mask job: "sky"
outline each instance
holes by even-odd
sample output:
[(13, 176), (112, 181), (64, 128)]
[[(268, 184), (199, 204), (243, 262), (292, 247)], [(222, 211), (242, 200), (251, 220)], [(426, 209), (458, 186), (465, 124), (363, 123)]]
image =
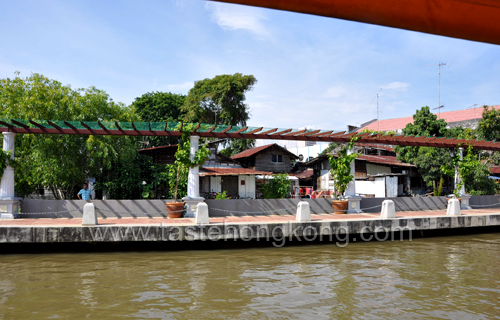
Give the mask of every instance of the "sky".
[(474, 105), (500, 105), (500, 46), (450, 38), (330, 18), (266, 9), (198, 0), (101, 1), (97, 0), (0, 0), (0, 78), (13, 78), (16, 70), (23, 76), (39, 73), (75, 88), (96, 87), (107, 92), (113, 100), (129, 104), (145, 93), (157, 91), (187, 94), (196, 81), (222, 74), (253, 74), (258, 82), (246, 96), (251, 116), (248, 125), (270, 127), (345, 130), (347, 125), (359, 125), (377, 117), (377, 92), (381, 120), (413, 115), (417, 109), (427, 105), (433, 108), (438, 107), (438, 63), (447, 63), (441, 69), (441, 111), (461, 110)]

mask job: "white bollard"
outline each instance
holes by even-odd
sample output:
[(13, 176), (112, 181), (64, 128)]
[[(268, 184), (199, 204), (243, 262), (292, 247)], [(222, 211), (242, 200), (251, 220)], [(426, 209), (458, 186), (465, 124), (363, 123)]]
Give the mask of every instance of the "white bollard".
[(296, 222), (297, 221), (305, 222), (307, 221), (311, 221), (310, 207), (308, 202), (304, 201), (300, 201), (297, 206)]
[(381, 217), (383, 219), (387, 219), (396, 218), (395, 207), (394, 201), (390, 200), (385, 200), (382, 202)]
[(87, 226), (98, 225), (98, 221), (97, 216), (95, 211), (95, 207), (93, 203), (86, 203), (84, 206), (83, 213), (82, 226)]
[(449, 199), (447, 208), (447, 212), (446, 215), (456, 216), (457, 215), (461, 215), (461, 212), (460, 203), (458, 199)]
[(197, 210), (195, 219), (195, 223), (198, 224), (209, 224), (209, 214), (208, 205), (204, 202), (199, 202), (197, 206)]

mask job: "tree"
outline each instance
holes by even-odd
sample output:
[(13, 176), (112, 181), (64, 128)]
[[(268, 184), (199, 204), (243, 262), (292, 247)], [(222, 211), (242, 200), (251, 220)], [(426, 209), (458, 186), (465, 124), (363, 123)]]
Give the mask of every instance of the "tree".
[(489, 107), (485, 105), (483, 108), (482, 119), (479, 123), (478, 128), (478, 132), (481, 138), (492, 141), (498, 141), (500, 138), (500, 110), (493, 108), (489, 109)]
[(253, 148), (255, 145), (255, 140), (253, 139), (233, 139), (227, 148), (223, 149), (220, 153), (228, 157), (230, 157), (243, 151), (247, 149)]
[(254, 85), (257, 81), (253, 75), (242, 75), (240, 72), (233, 75), (219, 75), (211, 79), (206, 79), (200, 81), (196, 81), (194, 87), (190, 90), (185, 103), (181, 108), (184, 121), (189, 122), (198, 122), (214, 124), (239, 125), (245, 126), (249, 116), (249, 109), (245, 102), (245, 92), (252, 89)]
[[(416, 165), (423, 179), (427, 186), (433, 187), (435, 195), (438, 195), (437, 188), (443, 174), (440, 168), (443, 163), (449, 163), (451, 160), (451, 155), (447, 149), (427, 147), (406, 147), (396, 146), (395, 150), (398, 154), (398, 160)], [(417, 113), (413, 116), (414, 122), (407, 124), (403, 130), (403, 134), (409, 136), (447, 137), (453, 137), (459, 134), (460, 129), (451, 130), (447, 130), (445, 120), (441, 119), (438, 120), (436, 115), (431, 113), (429, 107), (425, 106), (415, 112)]]
[[(31, 193), (40, 186), (49, 187), (57, 199), (71, 199), (87, 176), (99, 177), (102, 173), (101, 169), (109, 168), (114, 161), (128, 158), (135, 153), (136, 139), (124, 136), (41, 135), (21, 134), (16, 137), (16, 193), (23, 197)], [(57, 120), (92, 121), (137, 121), (139, 118), (133, 110), (120, 103), (113, 102), (107, 93), (94, 87), (83, 89), (72, 89), (69, 85), (65, 86), (40, 74), (33, 73), (28, 77), (22, 79), (17, 71), (15, 78), (0, 79), (0, 118), (12, 119)]]
[(273, 179), (267, 180), (269, 181), (262, 186), (262, 194), (265, 199), (281, 199), (286, 197), (291, 191), (291, 182), (288, 178), (288, 174), (277, 174), (273, 175)]
[[(132, 104), (132, 106), (143, 121), (150, 122), (176, 122), (180, 121), (181, 111), (181, 107), (184, 103), (186, 99), (186, 95), (170, 93), (171, 92), (148, 92), (139, 97), (136, 98)], [(144, 141), (147, 141), (149, 146), (157, 146), (173, 144), (178, 142), (178, 138), (166, 137), (145, 137)]]

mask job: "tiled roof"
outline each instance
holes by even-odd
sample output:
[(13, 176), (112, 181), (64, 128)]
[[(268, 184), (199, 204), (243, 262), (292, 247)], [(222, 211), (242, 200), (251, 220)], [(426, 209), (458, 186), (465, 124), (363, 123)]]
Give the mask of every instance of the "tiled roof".
[[(409, 123), (413, 123), (413, 116), (409, 116), (409, 117), (381, 120), (373, 122), (364, 127), (359, 128), (357, 131), (366, 130), (386, 131), (402, 129)], [(469, 120), (480, 119), (482, 118), (483, 107), (478, 107), (469, 109), (453, 111), (443, 112), (440, 113), (440, 119), (444, 119), (447, 123), (451, 123)], [(500, 105), (492, 107), (496, 109), (500, 109)], [(439, 113), (433, 113), (437, 115)]]
[(297, 156), (286, 149), (282, 147), (277, 144), (268, 144), (270, 145), (266, 145), (253, 148), (245, 150), (237, 154), (232, 156), (231, 159), (238, 159), (242, 158), (249, 157), (269, 148), (274, 146), (278, 147), (289, 154), (293, 159), (298, 159), (298, 156)]
[(138, 150), (139, 152), (144, 151), (157, 150), (162, 149), (166, 149), (173, 148), (177, 149), (178, 144), (174, 144), (174, 145), (161, 146), (157, 147), (147, 148)]
[(245, 168), (217, 167), (201, 167), (200, 170), (199, 175), (202, 176), (214, 176), (237, 175), (272, 175), (272, 173), (271, 172), (259, 171)]
[(500, 166), (492, 166), (494, 167), (489, 167), (490, 172), (493, 174), (500, 175)]
[(381, 145), (376, 144), (364, 143), (360, 143), (356, 144), (357, 147), (361, 147), (374, 148), (384, 150), (391, 152), (394, 152), (394, 147)]
[(299, 173), (291, 173), (290, 175), (294, 176), (300, 179), (308, 179), (312, 177), (314, 173), (314, 170), (312, 169), (308, 169), (304, 171)]
[(356, 159), (359, 160), (363, 160), (370, 163), (379, 164), (410, 167), (415, 167), (414, 165), (407, 163), (402, 162), (398, 160), (396, 156), (389, 156), (369, 155), (361, 155)]

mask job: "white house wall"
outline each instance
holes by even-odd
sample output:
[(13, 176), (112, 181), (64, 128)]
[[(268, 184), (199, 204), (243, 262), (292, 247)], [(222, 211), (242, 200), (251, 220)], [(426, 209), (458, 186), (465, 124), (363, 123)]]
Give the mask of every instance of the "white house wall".
[(362, 195), (373, 195), (376, 197), (385, 197), (385, 177), (379, 177), (374, 179), (376, 180), (374, 181), (356, 181), (356, 193)]

